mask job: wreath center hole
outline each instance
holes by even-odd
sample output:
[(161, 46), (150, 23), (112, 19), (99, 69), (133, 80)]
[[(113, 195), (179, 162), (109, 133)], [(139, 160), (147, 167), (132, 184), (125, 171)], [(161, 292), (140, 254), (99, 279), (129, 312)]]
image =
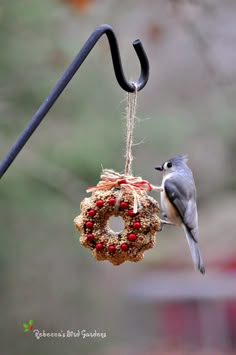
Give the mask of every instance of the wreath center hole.
[(124, 222), (122, 218), (123, 217), (117, 216), (118, 217), (112, 216), (111, 216), (109, 220), (109, 226), (114, 232), (118, 234), (122, 232), (123, 231), (125, 227)]

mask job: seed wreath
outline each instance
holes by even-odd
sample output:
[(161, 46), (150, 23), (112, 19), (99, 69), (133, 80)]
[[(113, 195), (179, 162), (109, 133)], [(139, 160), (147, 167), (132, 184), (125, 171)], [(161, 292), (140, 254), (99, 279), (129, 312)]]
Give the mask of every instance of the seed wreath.
[[(160, 221), (157, 215), (159, 208), (157, 201), (150, 197), (145, 190), (137, 189), (136, 194), (138, 195), (139, 205), (137, 212), (134, 212), (134, 195), (131, 189), (122, 189), (122, 187), (115, 187), (109, 190), (98, 190), (92, 193), (91, 198), (85, 198), (81, 203), (81, 213), (74, 221), (75, 226), (81, 234), (80, 239), (80, 243), (85, 247), (91, 250), (94, 257), (98, 260), (109, 260), (113, 265), (118, 265), (128, 260), (134, 262), (142, 260), (144, 256), (144, 251), (152, 248), (155, 244), (155, 234), (161, 227)], [(109, 225), (109, 220), (111, 216), (120, 217), (123, 219), (125, 227), (123, 231), (117, 233), (112, 230)]]

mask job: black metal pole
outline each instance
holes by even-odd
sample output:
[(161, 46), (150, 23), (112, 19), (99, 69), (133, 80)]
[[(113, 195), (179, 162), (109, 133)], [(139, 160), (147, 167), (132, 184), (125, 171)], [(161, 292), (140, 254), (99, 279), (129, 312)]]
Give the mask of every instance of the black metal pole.
[[(109, 42), (116, 79), (123, 90), (130, 92), (134, 92), (135, 89), (132, 83), (127, 82), (124, 76), (123, 70), (121, 62), (118, 44), (114, 33), (110, 25), (101, 25), (96, 28), (64, 73), (50, 93), (39, 108), (30, 121), (15, 143), (0, 163), (0, 179), (14, 160), (38, 126), (55, 102), (72, 78), (86, 58), (99, 39), (104, 34), (106, 34)], [(139, 59), (141, 67), (141, 71), (140, 76), (136, 84), (139, 92), (146, 84), (149, 77), (149, 62), (140, 40), (135, 40), (133, 45)]]

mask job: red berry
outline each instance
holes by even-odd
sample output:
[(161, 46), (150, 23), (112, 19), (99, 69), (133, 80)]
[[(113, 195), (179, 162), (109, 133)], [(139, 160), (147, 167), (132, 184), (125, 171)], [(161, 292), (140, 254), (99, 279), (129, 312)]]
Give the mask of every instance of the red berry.
[(87, 221), (85, 225), (86, 225), (86, 228), (91, 229), (93, 226), (93, 222), (91, 221)]
[(33, 330), (33, 326), (31, 324), (28, 328), (29, 330)]
[(108, 204), (111, 205), (115, 205), (116, 201), (116, 199), (115, 198), (111, 198), (108, 200)]
[(139, 229), (141, 227), (141, 223), (137, 221), (135, 221), (134, 223), (133, 221), (133, 226), (135, 229)]
[(97, 243), (95, 248), (96, 248), (97, 251), (101, 251), (103, 248), (103, 244), (101, 243)]
[(129, 246), (127, 245), (129, 244), (127, 244), (125, 243), (121, 244), (120, 248), (121, 246), (121, 250), (126, 251), (127, 251)]
[(94, 209), (90, 209), (88, 212), (88, 215), (91, 217), (95, 216), (96, 212)]
[(86, 234), (88, 235), (86, 236), (88, 241), (90, 242), (94, 240), (94, 235), (92, 233), (88, 233), (90, 234)]
[(128, 203), (126, 202), (121, 202), (120, 204), (120, 208), (123, 209), (127, 209), (128, 207)]
[(132, 242), (134, 242), (137, 238), (135, 234), (134, 233), (130, 233), (128, 236), (128, 240)]
[(110, 245), (108, 246), (108, 250), (110, 253), (114, 253), (116, 249), (117, 248), (113, 245)]
[(97, 200), (96, 203), (97, 208), (98, 207), (102, 207), (104, 203), (102, 200)]
[(128, 211), (128, 215), (131, 217), (135, 216), (135, 214), (133, 210), (132, 209)]

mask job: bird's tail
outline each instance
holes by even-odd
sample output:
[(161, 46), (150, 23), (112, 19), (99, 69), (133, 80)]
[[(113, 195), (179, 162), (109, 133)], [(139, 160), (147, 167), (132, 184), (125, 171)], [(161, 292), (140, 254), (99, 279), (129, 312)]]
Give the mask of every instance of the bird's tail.
[(205, 274), (205, 269), (204, 265), (200, 252), (197, 242), (194, 240), (190, 232), (190, 230), (189, 232), (185, 226), (184, 227), (186, 237), (190, 250), (193, 262), (194, 263), (194, 267), (198, 270), (203, 274)]

